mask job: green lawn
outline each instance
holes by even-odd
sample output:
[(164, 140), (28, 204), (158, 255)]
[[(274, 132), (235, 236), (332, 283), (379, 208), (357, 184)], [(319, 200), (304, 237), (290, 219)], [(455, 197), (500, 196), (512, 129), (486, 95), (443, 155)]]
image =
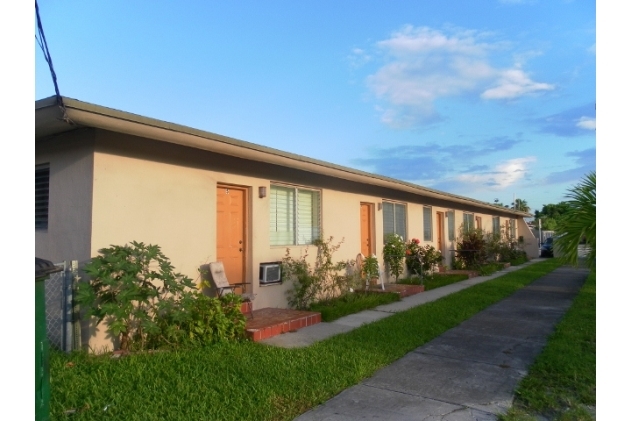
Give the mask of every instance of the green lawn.
[(400, 300), (399, 294), (395, 293), (369, 292), (357, 291), (357, 292), (346, 294), (340, 297), (330, 300), (317, 303), (311, 306), (309, 310), (321, 313), (322, 322), (330, 322), (336, 320), (344, 316), (355, 313)]
[[(436, 275), (424, 277), (422, 282), (425, 287), (426, 291), (448, 285), (453, 283), (460, 282), (469, 278), (467, 274), (448, 274), (442, 275), (434, 274)], [(406, 278), (399, 280), (398, 284), (421, 285), (421, 280), (417, 277), (412, 278)]]
[[(53, 354), (51, 360), (51, 419), (94, 420), (289, 420), (332, 397), (477, 313), (551, 271), (560, 265), (557, 259), (548, 259), (426, 304), (317, 343), (307, 348), (291, 349), (275, 348), (252, 342), (225, 343), (191, 351), (179, 351), (132, 355), (118, 360), (103, 356)], [(67, 410), (76, 410), (73, 415), (64, 415)]]
[(549, 419), (567, 421), (585, 421), (594, 419), (585, 406), (595, 406), (596, 402), (596, 274), (592, 273), (564, 317), (550, 337), (546, 346), (529, 370), (528, 374), (521, 382), (516, 392), (516, 398), (513, 408), (501, 420), (508, 421), (517, 421), (536, 420), (535, 415), (542, 414)]

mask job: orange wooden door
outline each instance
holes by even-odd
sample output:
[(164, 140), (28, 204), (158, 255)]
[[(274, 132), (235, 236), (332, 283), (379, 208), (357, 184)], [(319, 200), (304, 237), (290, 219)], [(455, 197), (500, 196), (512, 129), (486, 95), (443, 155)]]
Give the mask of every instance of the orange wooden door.
[(444, 232), (444, 221), (445, 217), (443, 212), (436, 212), (437, 230), (437, 250), (444, 254), (444, 249), (443, 251), (444, 244), (444, 240), (443, 236)]
[[(217, 261), (223, 262), (227, 278), (230, 283), (241, 283), (245, 282), (245, 254), (246, 247), (245, 228), (246, 190), (232, 186), (217, 186)], [(237, 293), (242, 292), (237, 289)]]
[(365, 256), (371, 256), (373, 253), (373, 223), (372, 206), (368, 203), (361, 203), (360, 206), (361, 234), (361, 253)]

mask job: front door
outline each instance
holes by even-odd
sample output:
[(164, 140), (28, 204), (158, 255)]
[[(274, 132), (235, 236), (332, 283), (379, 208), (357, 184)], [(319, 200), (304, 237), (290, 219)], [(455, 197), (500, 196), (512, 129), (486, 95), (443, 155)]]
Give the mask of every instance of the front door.
[(370, 256), (374, 253), (373, 248), (373, 240), (374, 236), (373, 227), (373, 220), (372, 205), (368, 203), (361, 203), (360, 206), (361, 234), (361, 253), (366, 257)]
[[(217, 192), (217, 261), (223, 262), (227, 279), (231, 284), (245, 282), (246, 230), (245, 215), (246, 217), (246, 189), (232, 186), (218, 185)], [(238, 287), (235, 292), (240, 293), (246, 292)]]
[(444, 244), (444, 240), (443, 236), (444, 230), (444, 221), (445, 217), (443, 212), (436, 212), (437, 230), (437, 250), (440, 251), (444, 256), (444, 249), (443, 251)]

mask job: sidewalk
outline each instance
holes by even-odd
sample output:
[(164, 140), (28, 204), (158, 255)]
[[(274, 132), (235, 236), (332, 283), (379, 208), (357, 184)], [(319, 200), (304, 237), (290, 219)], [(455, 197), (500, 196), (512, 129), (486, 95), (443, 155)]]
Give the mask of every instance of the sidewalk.
[[(505, 299), (491, 306), (376, 373), (359, 384), (344, 391), (330, 400), (298, 417), (296, 421), (374, 419), (385, 420), (399, 420), (488, 421), (497, 419), (497, 414), (505, 412), (511, 405), (515, 388), (527, 372), (529, 366), (544, 347), (547, 339), (572, 303), (573, 299), (588, 275), (588, 270), (561, 267)], [(434, 300), (456, 291), (501, 275), (480, 277), (410, 297), (401, 302), (385, 306), (339, 323), (320, 323), (327, 326), (315, 332), (316, 325), (287, 336), (291, 336), (308, 329), (311, 333), (301, 335), (299, 340), (287, 341), (284, 346), (303, 346), (307, 343), (349, 330), (363, 322), (377, 320), (395, 312)]]
[(543, 260), (539, 257), (519, 266), (507, 268), (488, 276), (480, 276), (404, 298), (400, 301), (376, 307), (372, 310), (367, 310), (341, 318), (329, 323), (323, 322), (301, 329), (295, 332), (288, 333), (263, 340), (260, 343), (286, 348), (303, 347), (308, 346), (316, 342), (338, 334), (350, 331), (364, 324), (376, 321), (396, 313), (408, 310), (414, 307), (431, 302), (450, 294), (487, 281)]

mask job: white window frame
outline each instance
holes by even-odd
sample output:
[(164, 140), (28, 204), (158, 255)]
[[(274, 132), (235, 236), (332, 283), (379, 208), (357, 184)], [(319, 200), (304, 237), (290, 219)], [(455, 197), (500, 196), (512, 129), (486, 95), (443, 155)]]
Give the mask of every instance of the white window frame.
[(494, 216), (493, 219), (493, 234), (496, 235), (501, 235), (501, 226), (500, 217), (498, 216)]
[[(463, 228), (465, 232), (472, 230), (475, 228), (475, 218), (473, 213), (467, 212), (463, 212)], [(470, 224), (466, 223), (468, 218), (470, 218)]]
[[(383, 230), (384, 244), (387, 235), (392, 233), (400, 235), (404, 241), (407, 241), (407, 205), (403, 203), (385, 200), (382, 202), (383, 224)], [(392, 206), (392, 220), (390, 225), (386, 219), (390, 217), (387, 214), (389, 206)], [(389, 225), (392, 226), (392, 230), (387, 229)]]
[[(275, 183), (270, 183), (270, 246), (279, 246), (308, 245), (321, 236), (321, 208), (322, 194), (321, 190), (306, 187)], [(280, 203), (285, 207), (283, 212), (280, 208)], [(287, 200), (282, 201), (284, 193)]]
[(447, 212), (448, 228), (448, 240), (450, 241), (454, 241), (455, 239), (455, 211), (453, 210), (448, 210)]
[(432, 206), (423, 206), (423, 240), (429, 242), (433, 241), (433, 221)]

